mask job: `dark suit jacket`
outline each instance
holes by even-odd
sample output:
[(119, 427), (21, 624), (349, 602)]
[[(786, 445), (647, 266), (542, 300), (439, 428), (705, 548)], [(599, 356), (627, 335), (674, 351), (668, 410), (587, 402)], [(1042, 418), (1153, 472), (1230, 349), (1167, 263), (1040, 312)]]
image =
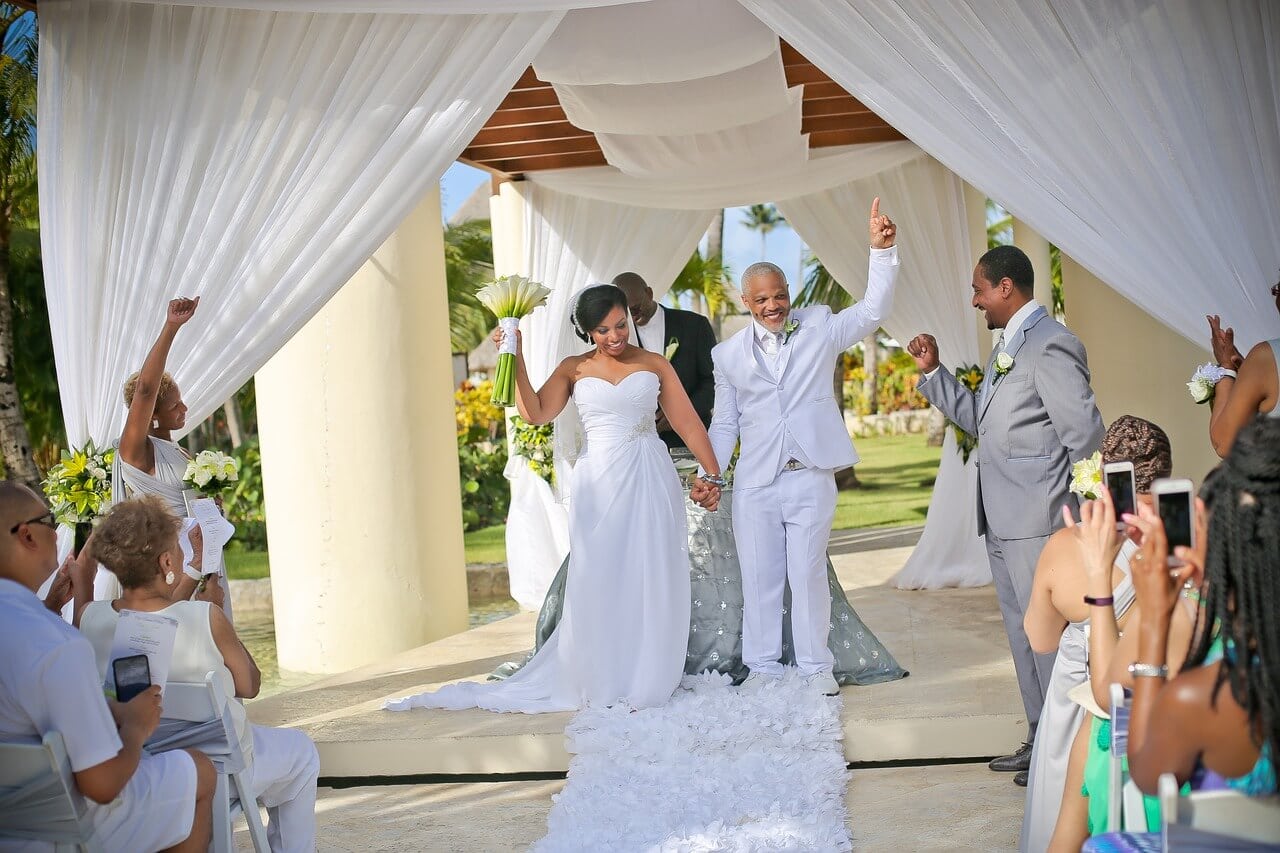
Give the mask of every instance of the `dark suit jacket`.
[[(661, 306), (665, 313), (666, 328), (663, 349), (673, 340), (680, 344), (670, 362), (704, 425), (710, 425), (715, 394), (714, 379), (711, 351), (716, 344), (714, 332), (707, 318), (694, 312)], [(674, 431), (666, 431), (659, 435), (669, 447), (681, 447), (684, 443)]]

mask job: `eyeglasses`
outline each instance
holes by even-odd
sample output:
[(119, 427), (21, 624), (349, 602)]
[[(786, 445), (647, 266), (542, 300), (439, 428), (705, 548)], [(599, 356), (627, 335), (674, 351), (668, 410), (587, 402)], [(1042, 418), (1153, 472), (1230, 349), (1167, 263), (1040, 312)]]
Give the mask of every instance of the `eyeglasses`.
[(10, 528), (10, 535), (15, 534), (22, 525), (39, 524), (56, 531), (58, 525), (53, 511), (48, 511), (39, 516), (19, 523)]

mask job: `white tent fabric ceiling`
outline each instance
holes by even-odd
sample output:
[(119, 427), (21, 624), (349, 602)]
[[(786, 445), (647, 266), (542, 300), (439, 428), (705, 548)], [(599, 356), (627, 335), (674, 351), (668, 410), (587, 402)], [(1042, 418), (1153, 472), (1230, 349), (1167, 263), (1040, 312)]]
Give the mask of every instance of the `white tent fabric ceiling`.
[[(170, 4), (144, 0), (42, 0), (39, 110), (42, 237), (54, 341), (69, 441), (114, 441), (124, 417), (116, 389), (143, 358), (162, 305), (176, 292), (203, 297), (218, 319), (186, 338), (173, 361), (196, 424), (251, 375), (350, 277), (467, 145), (530, 63), (551, 81), (575, 124), (600, 133), (612, 167), (530, 174), (547, 189), (611, 203), (686, 210), (807, 195), (901, 165), (923, 151), (1001, 203), (1168, 327), (1199, 341), (1204, 313), (1224, 312), (1245, 345), (1280, 333), (1265, 293), (1280, 262), (1280, 5), (1262, 0), (1116, 0), (973, 0), (942, 5), (919, 0), (646, 0), (209, 0)], [(778, 36), (913, 141), (810, 153), (794, 120), (794, 94), (779, 71)]]

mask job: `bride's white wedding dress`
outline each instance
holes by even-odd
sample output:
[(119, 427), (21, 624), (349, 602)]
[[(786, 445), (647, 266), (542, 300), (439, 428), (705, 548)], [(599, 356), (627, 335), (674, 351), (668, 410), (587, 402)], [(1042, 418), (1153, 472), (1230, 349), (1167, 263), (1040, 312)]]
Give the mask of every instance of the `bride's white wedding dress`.
[(627, 375), (615, 385), (596, 376), (578, 379), (572, 392), (584, 426), (585, 446), (571, 474), (569, 528), (572, 564), (568, 575), (563, 618), (547, 642), (515, 676), (498, 683), (462, 682), (387, 703), (388, 709), (477, 707), (500, 712), (538, 713), (622, 704), (631, 708), (659, 707), (671, 697), (683, 674), (690, 620), (690, 592), (684, 499), (679, 479), (664, 443), (656, 435), (654, 420), (660, 383), (657, 374), (644, 369)]

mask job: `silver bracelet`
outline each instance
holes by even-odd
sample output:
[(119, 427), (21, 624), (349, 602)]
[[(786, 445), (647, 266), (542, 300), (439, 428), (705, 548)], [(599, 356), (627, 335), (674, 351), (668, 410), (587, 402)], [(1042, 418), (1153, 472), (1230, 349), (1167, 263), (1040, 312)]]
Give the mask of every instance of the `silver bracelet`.
[(698, 478), (709, 484), (722, 489), (726, 486), (726, 482), (722, 475), (711, 475), (703, 473)]
[(1157, 665), (1138, 663), (1131, 663), (1128, 667), (1128, 671), (1132, 677), (1139, 677), (1168, 678), (1168, 665)]

